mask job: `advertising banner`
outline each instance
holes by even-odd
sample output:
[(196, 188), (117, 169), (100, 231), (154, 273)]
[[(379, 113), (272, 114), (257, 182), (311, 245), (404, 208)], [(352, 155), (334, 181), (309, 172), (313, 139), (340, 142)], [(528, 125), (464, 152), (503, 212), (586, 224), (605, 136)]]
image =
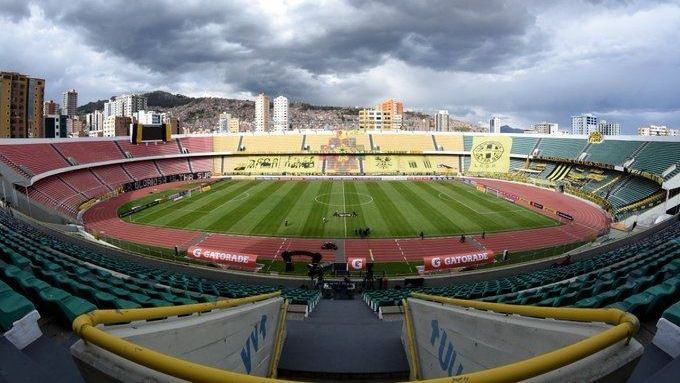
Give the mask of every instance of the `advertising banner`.
[(187, 251), (187, 257), (212, 262), (235, 268), (254, 270), (256, 266), (257, 255), (231, 252), (197, 246), (192, 246)]
[(540, 203), (532, 201), (531, 204), (533, 206), (539, 209), (543, 209), (543, 205)]
[(362, 257), (348, 257), (347, 260), (347, 270), (350, 271), (361, 271), (366, 269), (366, 258)]
[(480, 264), (492, 263), (494, 259), (494, 252), (491, 250), (480, 251), (482, 252), (463, 254), (443, 256), (427, 256), (423, 257), (424, 265), (424, 271), (427, 272), (463, 267)]

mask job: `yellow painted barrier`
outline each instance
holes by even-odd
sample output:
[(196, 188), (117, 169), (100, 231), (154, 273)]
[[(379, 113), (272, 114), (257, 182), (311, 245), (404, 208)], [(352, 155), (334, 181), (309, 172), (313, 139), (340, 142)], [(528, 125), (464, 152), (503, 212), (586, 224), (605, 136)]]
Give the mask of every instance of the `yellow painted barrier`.
[(277, 368), (280, 358), (284, 341), (285, 330), (287, 313), (288, 305), (288, 300), (286, 300), (281, 307), (274, 346), (274, 350), (270, 365), (269, 372), (269, 378), (277, 378)]
[(491, 382), (495, 383), (510, 382), (516, 382), (538, 376), (575, 362), (606, 348), (622, 340), (629, 340), (639, 330), (639, 321), (635, 316), (617, 309), (598, 309), (558, 308), (504, 304), (448, 298), (418, 293), (413, 293), (411, 297), (441, 303), (508, 314), (515, 314), (523, 316), (585, 322), (604, 322), (615, 326), (598, 334), (563, 348), (528, 359), (495, 368), (457, 376), (433, 379), (422, 381), (427, 383), (476, 382)]
[[(516, 382), (546, 373), (575, 362), (606, 348), (622, 340), (629, 339), (639, 330), (639, 323), (636, 317), (617, 309), (598, 309), (554, 308), (501, 304), (448, 298), (417, 293), (411, 297), (447, 304), (508, 314), (515, 314), (524, 316), (586, 322), (604, 322), (615, 326), (589, 338), (557, 350), (528, 359), (495, 368), (458, 376), (440, 378), (421, 381), (430, 383), (475, 382)], [(240, 299), (226, 300), (210, 303), (143, 309), (115, 310), (97, 310), (80, 316), (73, 321), (73, 329), (76, 334), (86, 341), (133, 362), (162, 373), (193, 382), (234, 382), (238, 383), (275, 382), (294, 382), (247, 375), (223, 370), (194, 363), (145, 348), (106, 333), (95, 326), (102, 324), (111, 324), (134, 321), (155, 319), (211, 311), (255, 302), (279, 296), (278, 292)], [(412, 359), (417, 356), (415, 352), (415, 341), (412, 330), (407, 322), (407, 338), (409, 351)], [(417, 360), (410, 363), (413, 378), (417, 379)], [(405, 320), (410, 320), (407, 301), (405, 307)], [(282, 339), (278, 344), (274, 357), (278, 359)]]
[(404, 309), (404, 325), (406, 329), (406, 340), (408, 353), (410, 354), (409, 362), (410, 376), (410, 380), (419, 380), (420, 376), (420, 368), (418, 364), (419, 359), (415, 342), (415, 338), (412, 320), (410, 314), (410, 310), (407, 299), (402, 299), (402, 305)]

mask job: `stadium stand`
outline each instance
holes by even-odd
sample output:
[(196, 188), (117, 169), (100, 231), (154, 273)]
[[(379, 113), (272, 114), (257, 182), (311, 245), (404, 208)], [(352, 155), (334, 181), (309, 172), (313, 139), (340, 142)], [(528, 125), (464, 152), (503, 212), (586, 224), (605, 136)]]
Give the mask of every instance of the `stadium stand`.
[(547, 138), (542, 138), (539, 143), (538, 147), (539, 151), (539, 156), (544, 157), (553, 157), (571, 159), (576, 159), (587, 144), (586, 140), (582, 139), (569, 139)]
[(124, 159), (124, 155), (114, 141), (95, 141), (90, 140), (79, 142), (59, 142), (52, 145), (74, 165), (98, 162), (112, 160)]
[(2, 159), (9, 165), (23, 175), (28, 177), (58, 168), (64, 168), (70, 166), (64, 157), (62, 157), (56, 149), (52, 145), (46, 144), (27, 144), (23, 145), (2, 145)]
[(336, 137), (335, 135), (329, 134), (325, 132), (315, 132), (317, 133), (306, 134), (304, 138), (304, 143), (305, 147), (309, 147), (309, 152), (321, 152), (323, 147), (327, 151), (331, 151), (330, 144), (332, 139)]
[(459, 135), (436, 135), (436, 142), (440, 148), (446, 151), (463, 151), (464, 149), (463, 140), (463, 136)]
[(130, 163), (125, 165), (126, 171), (136, 180), (140, 180), (148, 178), (157, 177), (161, 175), (158, 170), (153, 161), (140, 161), (138, 162)]
[(414, 152), (431, 151), (436, 150), (431, 135), (413, 134), (401, 134), (397, 135), (387, 134), (381, 135), (374, 135), (373, 140), (374, 145), (382, 152)]
[(111, 190), (100, 182), (90, 170), (88, 169), (81, 170), (59, 175), (62, 180), (74, 190), (79, 192), (90, 198), (96, 197), (106, 193)]
[[(680, 224), (676, 218), (674, 223), (642, 240), (590, 258), (559, 266), (511, 276), (477, 282), (460, 283), (447, 286), (406, 289), (397, 289), (368, 291), (363, 294), (364, 301), (377, 313), (380, 307), (400, 305), (402, 299), (409, 296), (412, 291), (441, 296), (464, 299), (480, 299), (491, 302), (514, 304), (550, 306), (602, 307), (610, 305), (647, 317), (651, 313), (662, 311), (680, 296), (680, 279), (677, 274), (680, 269), (680, 242), (676, 239), (680, 234)], [(638, 293), (646, 294), (641, 298)]]
[(136, 158), (166, 155), (181, 154), (176, 140), (172, 140), (168, 142), (155, 141), (148, 143), (144, 143), (137, 145), (133, 144), (127, 140), (118, 140), (117, 143), (123, 151), (131, 155)]
[[(464, 146), (464, 150), (466, 151), (470, 151), (472, 147), (472, 145), (473, 137), (467, 135), (463, 137)], [(467, 165), (466, 168), (467, 170)]]
[[(0, 278), (23, 293), (37, 305), (39, 311), (58, 318), (68, 326), (76, 316), (98, 308), (122, 308), (155, 307), (214, 301), (220, 297), (239, 298), (280, 290), (273, 286), (247, 284), (229, 281), (219, 281), (195, 277), (185, 273), (169, 271), (114, 257), (90, 247), (85, 248), (78, 244), (64, 242), (49, 233), (37, 231), (35, 227), (7, 215), (4, 211), (0, 211), (0, 269)], [(306, 289), (284, 289), (283, 294), (298, 304), (309, 304), (312, 308), (320, 298), (320, 292)]]
[(241, 147), (246, 149), (242, 152), (249, 153), (299, 153), (302, 146), (302, 136), (298, 134), (282, 135), (244, 135), (241, 143)]
[(642, 143), (638, 141), (627, 141), (605, 140), (598, 144), (591, 144), (586, 151), (587, 155), (584, 160), (599, 163), (615, 165), (621, 164), (631, 156), (632, 154)]
[(189, 163), (187, 158), (172, 158), (159, 161), (155, 161), (163, 176), (164, 175), (170, 175), (175, 174), (190, 173)]
[(652, 142), (648, 142), (640, 152), (635, 155), (635, 160), (630, 167), (637, 170), (650, 172), (656, 174), (661, 175), (672, 165), (680, 163), (676, 154), (680, 153), (680, 142), (664, 142), (654, 141)]
[(540, 139), (536, 137), (513, 137), (512, 144), (512, 148), (511, 150), (513, 154), (518, 155), (528, 155), (532, 154), (533, 150)]
[(214, 145), (212, 136), (208, 136), (206, 137), (182, 137), (177, 139), (179, 143), (182, 148), (187, 150), (188, 153), (208, 153), (213, 152)]
[(228, 136), (217, 136), (213, 137), (213, 152), (238, 152), (239, 143), (241, 139), (241, 135), (230, 135)]
[(92, 171), (101, 181), (112, 189), (124, 183), (132, 181), (130, 177), (125, 171), (121, 165), (106, 165), (108, 166), (90, 168)]
[(189, 159), (191, 166), (191, 170), (194, 172), (202, 172), (213, 171), (213, 159), (210, 157), (203, 157), (199, 158), (193, 157)]
[[(659, 190), (660, 186), (656, 183), (645, 178), (630, 176), (619, 181), (613, 185), (607, 198), (617, 209), (643, 199), (653, 194)], [(604, 191), (600, 191), (600, 194), (608, 194)]]

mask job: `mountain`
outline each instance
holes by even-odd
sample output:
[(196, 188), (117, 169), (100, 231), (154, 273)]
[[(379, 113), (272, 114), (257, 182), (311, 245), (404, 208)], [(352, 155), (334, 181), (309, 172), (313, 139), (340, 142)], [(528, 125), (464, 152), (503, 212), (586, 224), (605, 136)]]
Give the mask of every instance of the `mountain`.
[(504, 125), (500, 127), (501, 133), (524, 133), (524, 131), (523, 129), (513, 128), (507, 125)]
[(85, 114), (94, 112), (96, 110), (103, 110), (104, 104), (104, 103), (108, 101), (109, 100), (97, 100), (99, 101), (92, 102), (82, 105), (77, 108), (77, 113), (80, 114)]
[[(254, 122), (254, 101), (222, 98), (218, 97), (191, 97), (179, 94), (174, 94), (163, 91), (153, 91), (144, 94), (147, 98), (148, 108), (169, 114), (180, 119), (183, 126), (191, 132), (209, 132), (217, 127), (220, 113), (230, 113), (233, 118), (239, 118), (242, 131), (253, 128)], [(353, 129), (359, 126), (358, 116), (361, 107), (349, 107), (322, 105), (315, 105), (297, 101), (292, 101), (289, 107), (289, 122), (295, 129), (331, 129), (335, 128), (344, 129)], [(419, 112), (404, 112), (403, 121), (403, 128), (409, 130), (427, 130), (433, 128), (434, 121), (432, 116)], [(481, 128), (471, 123), (450, 118), (449, 125), (452, 129), (463, 131), (479, 130)], [(95, 110), (103, 110), (103, 104), (108, 100), (101, 100), (83, 105), (78, 108), (79, 114), (89, 113)]]

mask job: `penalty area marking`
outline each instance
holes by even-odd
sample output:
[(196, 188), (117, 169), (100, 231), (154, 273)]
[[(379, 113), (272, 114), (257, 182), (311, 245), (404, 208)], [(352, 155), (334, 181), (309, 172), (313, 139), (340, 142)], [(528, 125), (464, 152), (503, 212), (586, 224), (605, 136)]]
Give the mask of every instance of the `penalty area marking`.
[(443, 192), (438, 192), (438, 196), (441, 200), (454, 202), (480, 215), (487, 215), (502, 214), (516, 212), (521, 212), (525, 210), (519, 209), (503, 210), (486, 212), (480, 212), (467, 206), (454, 198), (448, 194)]
[[(340, 192), (334, 192), (332, 193), (326, 193), (317, 195), (314, 199), (316, 202), (324, 205), (338, 207), (343, 207), (343, 209), (346, 207), (357, 206), (361, 206), (369, 204), (374, 202), (373, 197), (367, 194), (350, 192), (346, 193)], [(320, 198), (325, 196), (329, 196), (328, 200), (330, 200), (330, 196), (338, 194), (342, 194), (343, 198), (343, 202), (345, 202), (345, 194), (353, 194), (359, 196), (359, 200), (361, 200), (361, 197), (368, 197), (368, 200), (359, 203), (351, 204), (344, 203), (340, 204), (335, 204), (327, 202), (320, 200)]]
[[(236, 202), (244, 200), (250, 197), (250, 193), (248, 192), (243, 192), (235, 197), (226, 201), (224, 201), (225, 204), (233, 202)], [(188, 207), (184, 207), (184, 208), (173, 209), (177, 211), (188, 212), (193, 212), (198, 213), (209, 214), (215, 211), (214, 209), (208, 211), (200, 209), (192, 209)]]

